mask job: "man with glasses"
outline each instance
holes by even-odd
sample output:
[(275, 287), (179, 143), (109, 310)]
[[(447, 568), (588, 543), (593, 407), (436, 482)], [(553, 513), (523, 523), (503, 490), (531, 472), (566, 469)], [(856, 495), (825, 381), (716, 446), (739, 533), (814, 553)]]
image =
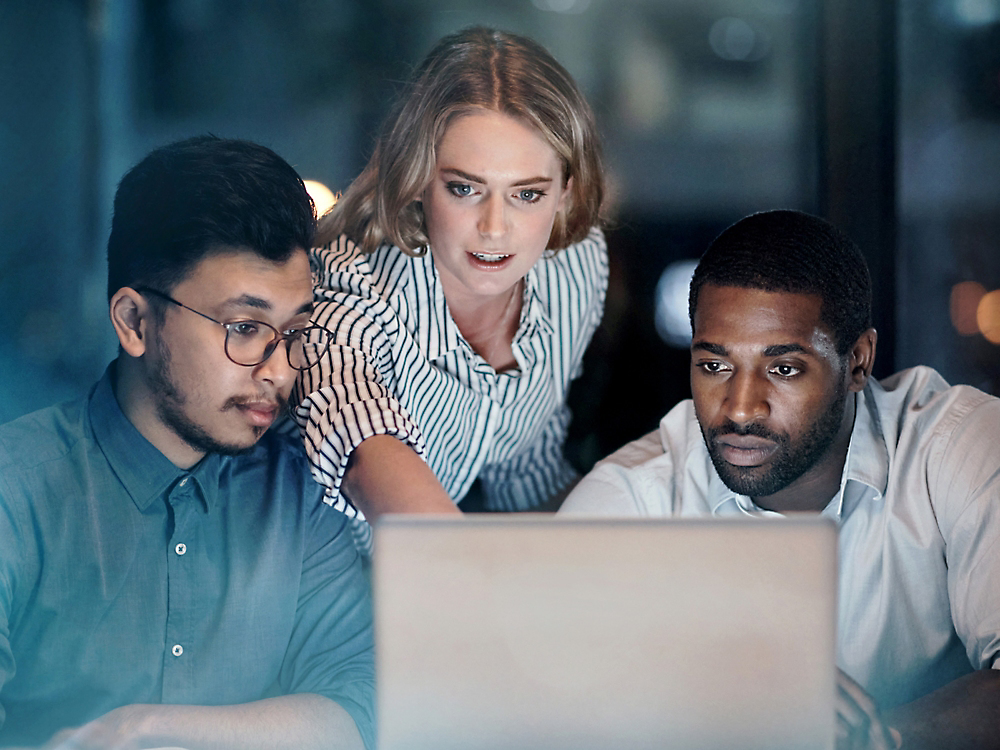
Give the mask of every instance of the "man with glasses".
[(120, 344), (119, 355), (86, 399), (35, 412), (0, 429), (0, 746), (48, 746), (72, 748), (214, 747), (358, 748), (372, 745), (373, 657), (369, 592), (345, 517), (325, 506), (296, 439), (267, 430), (283, 414), (296, 373), (315, 363), (329, 347), (328, 333), (309, 324), (313, 287), (307, 253), (316, 223), (312, 203), (294, 170), (270, 150), (250, 143), (202, 137), (160, 148), (131, 170), (118, 187), (108, 248), (110, 316)]

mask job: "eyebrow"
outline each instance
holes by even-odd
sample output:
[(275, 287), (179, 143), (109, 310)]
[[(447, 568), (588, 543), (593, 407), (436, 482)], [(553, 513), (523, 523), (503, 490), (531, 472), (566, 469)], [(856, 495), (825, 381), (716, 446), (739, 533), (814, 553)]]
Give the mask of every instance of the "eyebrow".
[[(465, 180), (479, 184), (486, 184), (485, 178), (467, 173), (456, 168), (443, 168), (441, 172), (447, 174), (452, 174)], [(553, 182), (553, 178), (542, 176), (538, 176), (516, 181), (512, 185), (514, 188), (528, 185), (545, 184), (549, 184)]]
[[(227, 300), (219, 306), (224, 309), (238, 307), (248, 307), (268, 312), (274, 308), (268, 300), (253, 295), (245, 294), (238, 297)], [(294, 315), (313, 312), (313, 302), (310, 300), (298, 308)]]
[(806, 348), (799, 344), (795, 343), (791, 343), (789, 344), (775, 345), (767, 347), (764, 351), (764, 355), (768, 357), (777, 357), (794, 352), (807, 354), (811, 353)]
[[(797, 352), (805, 354), (810, 354), (811, 352), (803, 346), (797, 343), (789, 343), (787, 344), (773, 345), (765, 348), (762, 354), (766, 357), (779, 357), (790, 353)], [(692, 344), (692, 351), (702, 351), (721, 356), (728, 356), (728, 350), (722, 345), (710, 342), (699, 341)]]
[(703, 351), (720, 356), (725, 356), (729, 353), (724, 346), (709, 342), (698, 341), (692, 344), (692, 351)]

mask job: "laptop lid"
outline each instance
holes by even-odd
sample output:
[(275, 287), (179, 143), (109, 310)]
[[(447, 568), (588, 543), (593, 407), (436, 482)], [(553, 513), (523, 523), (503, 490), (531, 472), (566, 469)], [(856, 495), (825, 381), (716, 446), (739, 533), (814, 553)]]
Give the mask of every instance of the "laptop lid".
[(373, 558), (379, 748), (383, 750), (520, 750), (684, 748), (694, 750), (745, 748), (830, 750), (835, 737), (836, 526), (816, 516), (793, 518), (601, 520), (544, 516), (480, 516), (455, 518), (387, 517), (377, 526)]

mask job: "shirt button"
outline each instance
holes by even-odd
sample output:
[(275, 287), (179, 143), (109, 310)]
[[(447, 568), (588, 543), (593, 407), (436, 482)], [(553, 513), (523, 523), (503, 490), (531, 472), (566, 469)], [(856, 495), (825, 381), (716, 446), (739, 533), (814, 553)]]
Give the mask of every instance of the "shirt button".
[(176, 644), (172, 647), (171, 651), (174, 656), (177, 657), (181, 656), (183, 653), (183, 648), (180, 644)]
[(179, 486), (183, 488), (187, 484), (189, 477), (185, 477), (180, 481)]
[(175, 551), (177, 555), (184, 555), (186, 552), (186, 546), (184, 543), (180, 543), (175, 546)]

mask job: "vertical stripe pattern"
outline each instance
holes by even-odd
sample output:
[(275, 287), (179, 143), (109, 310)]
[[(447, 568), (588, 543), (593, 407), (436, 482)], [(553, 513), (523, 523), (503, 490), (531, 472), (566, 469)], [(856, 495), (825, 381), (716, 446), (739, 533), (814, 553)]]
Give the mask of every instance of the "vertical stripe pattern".
[(608, 259), (604, 235), (595, 227), (586, 239), (536, 263), (525, 278), (521, 321), (512, 346), (518, 369), (498, 374), (463, 338), (447, 308), (431, 252), (415, 258), (387, 245), (366, 256), (344, 237), (311, 253), (316, 280), (314, 322), (334, 332), (334, 343), (324, 361), (300, 377), (293, 399), (315, 478), (327, 488), (325, 501), (352, 517), (364, 517), (338, 492), (350, 454), (365, 438), (378, 434), (394, 435), (423, 457), (451, 497), (460, 500), (478, 476), (482, 480), (485, 506), (493, 510), (526, 510), (541, 504), (565, 487), (576, 475), (562, 454), (570, 414), (564, 403), (571, 380), (579, 375), (583, 354), (601, 318), (608, 281)]

